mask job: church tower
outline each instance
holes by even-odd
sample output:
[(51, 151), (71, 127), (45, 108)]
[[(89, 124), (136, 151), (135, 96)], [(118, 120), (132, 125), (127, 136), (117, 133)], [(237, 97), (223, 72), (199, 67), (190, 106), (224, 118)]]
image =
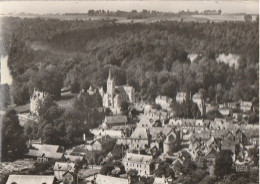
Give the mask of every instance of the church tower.
[(109, 69), (109, 74), (107, 82), (107, 93), (109, 98), (113, 98), (114, 96), (115, 91), (115, 87), (114, 80), (111, 75), (111, 69)]

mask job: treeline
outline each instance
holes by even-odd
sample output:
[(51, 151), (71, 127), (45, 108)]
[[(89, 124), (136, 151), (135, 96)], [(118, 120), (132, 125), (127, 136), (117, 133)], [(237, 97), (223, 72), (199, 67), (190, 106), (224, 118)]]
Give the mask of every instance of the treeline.
[[(6, 20), (5, 32), (11, 39), (11, 48), (5, 47), (9, 52), (9, 59), (8, 63), (14, 80), (14, 88), (29, 92), (32, 87), (32, 76), (41, 70), (50, 67), (55, 67), (55, 73), (59, 74), (65, 86), (73, 86), (88, 82), (96, 87), (105, 86), (109, 68), (111, 68), (117, 85), (128, 84), (135, 87), (138, 97), (144, 100), (153, 100), (159, 94), (174, 97), (178, 91), (185, 91), (193, 94), (201, 88), (205, 89), (206, 93), (205, 99), (212, 103), (221, 103), (240, 99), (258, 102), (258, 72), (259, 50), (258, 35), (259, 31), (258, 22), (240, 22), (206, 23), (162, 21), (149, 24), (118, 24), (112, 21), (68, 21), (33, 19), (11, 19)], [(229, 53), (240, 55), (238, 70), (225, 64), (216, 62), (216, 58), (222, 53), (229, 54)], [(29, 44), (36, 41), (48, 46), (52, 49), (34, 51)], [(189, 54), (197, 54), (197, 57), (192, 63)], [(56, 49), (65, 50), (66, 54), (52, 52)], [(13, 92), (19, 94), (19, 90)], [(18, 95), (18, 99), (23, 97)]]

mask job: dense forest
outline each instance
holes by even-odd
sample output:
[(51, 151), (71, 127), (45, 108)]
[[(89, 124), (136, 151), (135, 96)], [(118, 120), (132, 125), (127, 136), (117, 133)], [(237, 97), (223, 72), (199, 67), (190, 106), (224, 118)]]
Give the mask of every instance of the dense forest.
[[(190, 22), (162, 21), (146, 24), (136, 23), (120, 24), (113, 20), (90, 20), (86, 21), (80, 20), (65, 21), (50, 19), (33, 19), (5, 18), (2, 30), (2, 40), (4, 48), (1, 52), (10, 54), (8, 62), (14, 81), (11, 91), (16, 104), (24, 104), (29, 101), (29, 97), (34, 87), (40, 88), (55, 96), (62, 86), (72, 87), (76, 92), (87, 83), (91, 84), (95, 87), (105, 86), (109, 68), (111, 68), (117, 85), (129, 84), (135, 87), (137, 94), (140, 99), (151, 101), (159, 94), (174, 97), (178, 91), (185, 91), (193, 94), (203, 88), (206, 92), (206, 98), (211, 103), (221, 103), (230, 101), (249, 100), (258, 103), (258, 94), (259, 90), (258, 83), (259, 41), (259, 33), (258, 20), (253, 22), (224, 22), (218, 23), (210, 22), (204, 23)], [(216, 62), (216, 58), (222, 53), (239, 55), (238, 68), (221, 62)], [(198, 55), (195, 60), (188, 59), (190, 54)], [(41, 45), (41, 49), (35, 48), (35, 44)]]

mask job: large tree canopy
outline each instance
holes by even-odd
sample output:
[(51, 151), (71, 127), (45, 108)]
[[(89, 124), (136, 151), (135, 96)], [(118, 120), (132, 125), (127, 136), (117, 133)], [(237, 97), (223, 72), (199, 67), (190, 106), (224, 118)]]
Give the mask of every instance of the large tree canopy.
[(13, 159), (20, 158), (25, 153), (26, 149), (26, 140), (23, 133), (23, 127), (19, 124), (19, 120), (15, 110), (8, 110), (4, 115), (2, 120), (1, 133), (1, 139), (2, 143), (1, 152), (1, 161), (11, 160)]

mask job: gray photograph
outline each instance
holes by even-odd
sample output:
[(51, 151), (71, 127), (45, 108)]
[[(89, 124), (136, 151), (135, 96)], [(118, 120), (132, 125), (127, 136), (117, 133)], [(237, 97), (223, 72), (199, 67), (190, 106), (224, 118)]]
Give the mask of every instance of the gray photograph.
[(0, 83), (0, 184), (259, 184), (259, 0), (251, 0), (114, 0), (110, 1), (100, 0), (17, 0), (11, 1), (0, 1), (0, 54), (1, 58)]

